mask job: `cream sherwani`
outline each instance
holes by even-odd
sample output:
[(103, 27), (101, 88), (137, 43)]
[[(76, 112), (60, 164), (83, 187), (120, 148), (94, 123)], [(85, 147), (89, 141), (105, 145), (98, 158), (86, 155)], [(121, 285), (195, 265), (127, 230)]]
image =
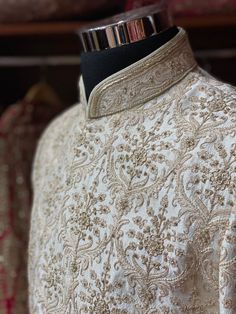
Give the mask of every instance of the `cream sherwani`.
[(85, 99), (82, 77), (80, 82), (81, 102), (57, 118), (47, 129), (40, 141), (35, 159), (33, 176), (34, 190), (34, 202), (32, 214), (29, 251), (30, 314), (180, 314), (184, 313), (231, 314), (236, 313), (236, 90), (231, 86), (218, 81), (199, 68), (194, 58), (185, 31), (179, 28), (179, 33), (169, 42), (146, 57), (104, 80), (95, 87), (87, 103)]

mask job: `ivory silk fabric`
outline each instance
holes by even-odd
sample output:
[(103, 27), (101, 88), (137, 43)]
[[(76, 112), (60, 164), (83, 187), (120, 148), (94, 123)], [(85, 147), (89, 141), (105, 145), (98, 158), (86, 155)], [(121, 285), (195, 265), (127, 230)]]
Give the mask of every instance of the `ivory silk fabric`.
[(143, 59), (104, 80), (95, 87), (87, 103), (85, 99), (82, 78), (80, 82), (82, 102), (65, 112), (50, 125), (41, 139), (34, 164), (34, 203), (31, 224), (29, 255), (30, 308), (32, 314), (41, 313), (75, 314), (79, 313), (108, 314), (174, 314), (187, 313), (236, 314), (236, 172), (236, 90), (231, 86), (218, 81), (199, 68), (195, 61), (184, 30), (179, 28), (179, 33), (169, 42)]

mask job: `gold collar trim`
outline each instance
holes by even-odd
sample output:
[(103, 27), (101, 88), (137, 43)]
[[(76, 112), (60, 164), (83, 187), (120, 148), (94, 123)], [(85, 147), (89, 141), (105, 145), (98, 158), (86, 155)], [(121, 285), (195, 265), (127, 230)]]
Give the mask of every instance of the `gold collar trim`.
[(181, 28), (179, 28), (179, 33), (167, 43), (147, 56), (102, 81), (95, 87), (90, 95), (88, 102), (86, 100), (82, 76), (80, 79), (80, 91), (82, 104), (86, 106), (87, 118), (97, 118), (109, 115), (141, 105), (156, 97), (168, 89), (186, 76), (197, 64), (190, 46), (186, 32)]

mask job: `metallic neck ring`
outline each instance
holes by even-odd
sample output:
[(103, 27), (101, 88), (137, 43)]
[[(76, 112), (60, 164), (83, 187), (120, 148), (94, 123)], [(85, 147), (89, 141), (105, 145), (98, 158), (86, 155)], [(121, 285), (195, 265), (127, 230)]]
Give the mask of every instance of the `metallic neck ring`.
[(136, 42), (157, 34), (172, 26), (173, 24), (168, 11), (166, 7), (160, 7), (160, 5), (153, 5), (130, 11), (126, 13), (120, 14), (96, 23), (85, 29), (82, 29), (79, 33), (83, 46), (85, 52), (98, 51), (105, 50)]

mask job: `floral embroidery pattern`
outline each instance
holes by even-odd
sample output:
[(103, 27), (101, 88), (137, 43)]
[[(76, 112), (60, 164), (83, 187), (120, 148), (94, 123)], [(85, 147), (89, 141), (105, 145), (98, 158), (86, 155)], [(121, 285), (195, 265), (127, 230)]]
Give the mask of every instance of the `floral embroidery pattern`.
[(32, 313), (144, 314), (201, 313), (233, 314), (236, 310), (236, 205), (236, 92), (234, 88), (215, 80), (199, 68), (189, 73), (177, 84), (164, 93), (140, 106), (125, 110), (97, 119), (87, 119), (85, 103), (78, 105), (53, 122), (41, 140), (35, 162), (34, 179), (35, 198), (31, 224), (29, 255), (30, 306)]

